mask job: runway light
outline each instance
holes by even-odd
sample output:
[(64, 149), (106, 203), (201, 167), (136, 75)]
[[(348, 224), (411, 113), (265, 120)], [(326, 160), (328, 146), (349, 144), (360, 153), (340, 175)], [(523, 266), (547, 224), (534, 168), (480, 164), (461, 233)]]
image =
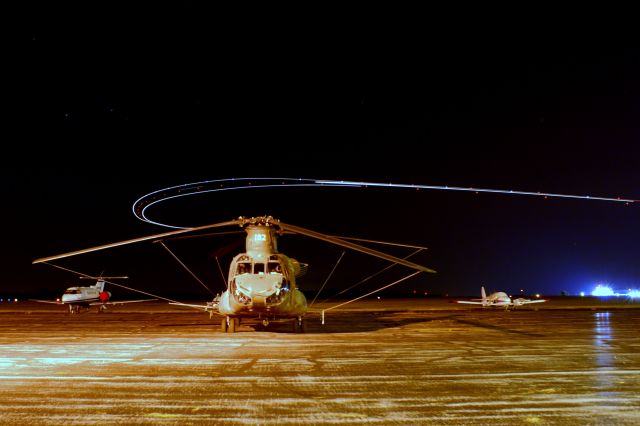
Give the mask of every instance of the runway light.
[(540, 294), (536, 294), (535, 296), (536, 298), (540, 298)]
[(14, 302), (18, 302), (18, 299), (16, 298), (15, 297)]
[(581, 297), (584, 297), (585, 296), (585, 292), (583, 291), (581, 291), (580, 294)]

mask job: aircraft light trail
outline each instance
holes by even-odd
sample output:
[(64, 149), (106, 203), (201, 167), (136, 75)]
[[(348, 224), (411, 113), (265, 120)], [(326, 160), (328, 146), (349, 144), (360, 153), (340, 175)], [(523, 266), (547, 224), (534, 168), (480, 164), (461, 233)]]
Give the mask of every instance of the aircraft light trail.
[(166, 224), (151, 220), (146, 215), (146, 210), (150, 207), (171, 199), (207, 193), (247, 189), (287, 188), (298, 187), (342, 187), (361, 188), (374, 187), (398, 189), (405, 189), (453, 191), (533, 196), (600, 201), (619, 202), (628, 204), (635, 203), (640, 201), (632, 199), (583, 195), (562, 194), (554, 193), (495, 189), (466, 187), (411, 184), (403, 184), (355, 181), (333, 180), (325, 180), (302, 178), (232, 178), (211, 180), (184, 184), (161, 189), (145, 195), (136, 200), (132, 207), (134, 215), (142, 221), (165, 227), (177, 229), (189, 229), (189, 227), (183, 227)]

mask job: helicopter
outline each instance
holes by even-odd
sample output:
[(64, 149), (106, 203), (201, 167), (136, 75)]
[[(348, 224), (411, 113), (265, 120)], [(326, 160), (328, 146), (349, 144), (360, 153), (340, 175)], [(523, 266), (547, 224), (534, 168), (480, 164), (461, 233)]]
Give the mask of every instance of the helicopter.
[(89, 286), (75, 286), (67, 288), (61, 298), (54, 301), (47, 300), (29, 299), (36, 302), (55, 304), (68, 306), (70, 314), (77, 314), (87, 310), (92, 306), (98, 306), (98, 314), (106, 311), (108, 305), (113, 305), (142, 302), (156, 299), (129, 300), (117, 301), (110, 301), (111, 297), (111, 292), (104, 290), (106, 281), (112, 279), (128, 279), (128, 276), (108, 277), (100, 275), (99, 277), (85, 276), (81, 276), (80, 279), (91, 279), (96, 280), (96, 284)]
[(221, 331), (231, 333), (236, 331), (242, 319), (249, 318), (261, 320), (263, 325), (267, 326), (271, 320), (292, 319), (294, 331), (300, 332), (304, 331), (303, 318), (308, 309), (306, 296), (299, 290), (296, 279), (304, 274), (307, 265), (296, 260), (278, 251), (277, 238), (285, 233), (300, 234), (387, 260), (422, 272), (435, 273), (433, 269), (340, 238), (282, 222), (270, 216), (246, 217), (241, 216), (233, 220), (142, 237), (66, 253), (37, 259), (32, 264), (47, 263), (54, 260), (119, 246), (150, 240), (159, 241), (177, 235), (230, 226), (240, 226), (246, 233), (245, 251), (236, 255), (230, 263), (226, 290), (205, 305), (193, 305), (176, 302), (170, 303), (183, 306), (199, 308), (221, 317)]

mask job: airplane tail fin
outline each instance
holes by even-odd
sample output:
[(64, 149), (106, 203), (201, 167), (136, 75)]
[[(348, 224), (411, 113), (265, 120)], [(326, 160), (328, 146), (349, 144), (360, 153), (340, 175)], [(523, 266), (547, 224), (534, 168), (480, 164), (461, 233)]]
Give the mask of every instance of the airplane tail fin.
[(101, 279), (99, 279), (95, 285), (94, 287), (100, 292), (103, 292), (104, 290), (105, 281)]
[(487, 304), (487, 299), (485, 290), (484, 286), (481, 286), (481, 294), (482, 302), (483, 306)]

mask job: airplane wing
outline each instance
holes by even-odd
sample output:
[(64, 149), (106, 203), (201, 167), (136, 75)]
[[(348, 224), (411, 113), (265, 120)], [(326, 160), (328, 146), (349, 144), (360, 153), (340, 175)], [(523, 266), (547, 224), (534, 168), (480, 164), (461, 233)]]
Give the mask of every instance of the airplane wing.
[(153, 299), (149, 299), (131, 300), (119, 301), (99, 302), (94, 302), (89, 304), (90, 306), (101, 305), (117, 305), (122, 304), (133, 303), (150, 301), (159, 300), (154, 298)]
[(483, 305), (483, 302), (475, 301), (455, 301), (455, 303), (464, 304), (470, 304), (479, 305)]
[(514, 304), (523, 304), (540, 303), (545, 302), (548, 300), (542, 299), (537, 300), (521, 299), (516, 299), (515, 301), (514, 299)]
[(28, 299), (31, 301), (42, 303), (47, 303), (52, 304), (63, 305), (65, 304), (59, 301), (46, 300)]

